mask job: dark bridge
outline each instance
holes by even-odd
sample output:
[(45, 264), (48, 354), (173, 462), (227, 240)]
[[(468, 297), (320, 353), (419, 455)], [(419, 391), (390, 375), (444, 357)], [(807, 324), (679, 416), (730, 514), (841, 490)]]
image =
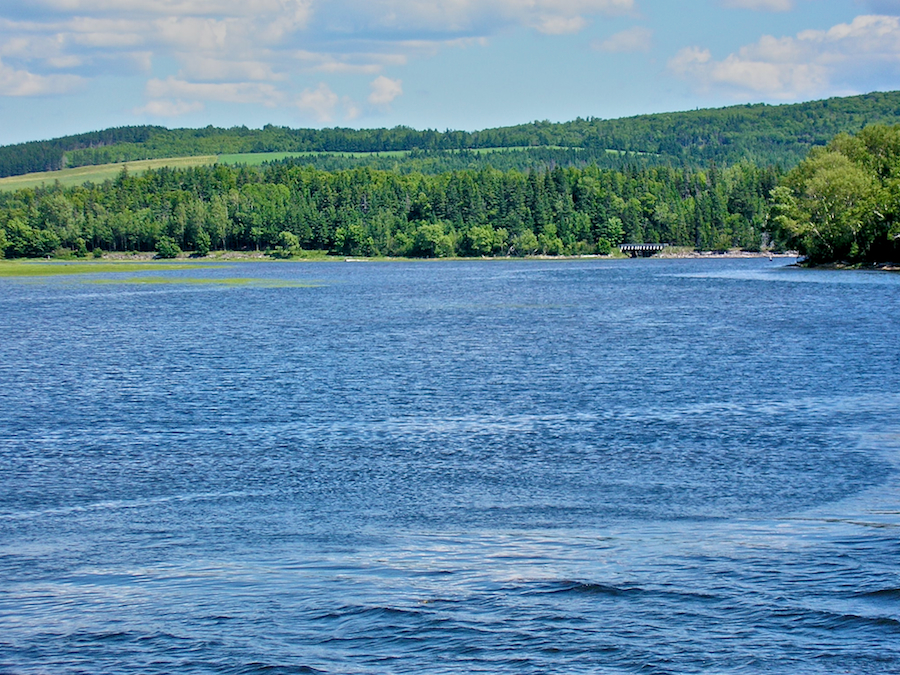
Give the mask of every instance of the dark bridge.
[(624, 244), (619, 247), (621, 252), (630, 254), (632, 258), (639, 257), (649, 257), (661, 251), (669, 245), (667, 244), (649, 244), (644, 243), (640, 244)]

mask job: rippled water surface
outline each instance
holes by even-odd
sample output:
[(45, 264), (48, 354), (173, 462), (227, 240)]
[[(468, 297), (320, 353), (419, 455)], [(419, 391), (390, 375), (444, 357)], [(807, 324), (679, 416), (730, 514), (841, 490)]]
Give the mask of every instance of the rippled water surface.
[(599, 261), (253, 264), (193, 269), (0, 281), (0, 673), (900, 673), (900, 275), (800, 270), (765, 260)]

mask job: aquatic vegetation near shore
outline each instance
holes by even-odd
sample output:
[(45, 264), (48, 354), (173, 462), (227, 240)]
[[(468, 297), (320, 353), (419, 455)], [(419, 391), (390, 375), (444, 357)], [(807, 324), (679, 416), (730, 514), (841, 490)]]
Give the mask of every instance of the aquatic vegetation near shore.
[(30, 261), (0, 261), (0, 277), (37, 277), (107, 273), (161, 271), (159, 272), (201, 269), (219, 269), (225, 266), (220, 264), (146, 261), (147, 262), (99, 262), (81, 261), (77, 262), (45, 261), (38, 262)]
[[(314, 282), (266, 278), (240, 277), (208, 277), (171, 275), (166, 273), (196, 270), (218, 270), (234, 266), (229, 264), (146, 261), (142, 262), (50, 262), (1, 261), (0, 266), (0, 278), (33, 278), (67, 276), (80, 277), (84, 275), (105, 274), (117, 274), (101, 278), (78, 279), (83, 283), (109, 285), (203, 285), (214, 286), (268, 288), (308, 288), (322, 285)], [(138, 273), (153, 273), (140, 276), (118, 276), (118, 273)]]
[(133, 277), (113, 279), (95, 279), (87, 280), (86, 283), (99, 284), (137, 284), (194, 285), (243, 286), (261, 288), (311, 288), (320, 286), (321, 284), (280, 279), (240, 278), (213, 278), (152, 276), (150, 277)]

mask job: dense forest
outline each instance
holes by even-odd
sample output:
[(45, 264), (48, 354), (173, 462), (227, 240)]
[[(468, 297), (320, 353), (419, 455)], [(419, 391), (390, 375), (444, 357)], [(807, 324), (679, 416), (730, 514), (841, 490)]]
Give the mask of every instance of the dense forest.
[(428, 150), (414, 150), (398, 155), (389, 153), (381, 154), (329, 154), (323, 153), (283, 160), (293, 164), (300, 163), (325, 171), (337, 171), (355, 168), (367, 168), (404, 174), (419, 173), (434, 175), (451, 171), (493, 169), (504, 171), (516, 170), (521, 172), (541, 171), (558, 167), (574, 167), (583, 168), (589, 166), (622, 170), (637, 166), (646, 167), (671, 165), (672, 161), (660, 156), (586, 148), (535, 147), (531, 148), (499, 149)]
[[(293, 129), (268, 125), (260, 130), (238, 128), (169, 129), (151, 126), (127, 127), (56, 139), (0, 147), (0, 177), (78, 166), (169, 157), (257, 152), (364, 152), (413, 151), (413, 160), (426, 160), (423, 165), (405, 170), (436, 172), (461, 167), (459, 158), (449, 157), (442, 169), (426, 169), (440, 152), (494, 148), (534, 148), (550, 155), (515, 155), (490, 162), (496, 168), (588, 165), (621, 169), (623, 152), (630, 164), (687, 166), (699, 170), (714, 162), (722, 168), (747, 161), (763, 166), (772, 165), (788, 169), (799, 163), (813, 146), (823, 146), (838, 133), (856, 133), (869, 123), (900, 124), (900, 92), (886, 92), (788, 105), (744, 105), (718, 109), (647, 115), (614, 120), (580, 119), (564, 123), (539, 122), (473, 132), (421, 130), (399, 127), (391, 129)], [(343, 169), (366, 162), (371, 168), (391, 169), (386, 158), (336, 160), (325, 157), (311, 163), (323, 169)]]
[(872, 125), (855, 136), (840, 134), (826, 147), (813, 149), (805, 160), (788, 174), (771, 194), (770, 230), (785, 245), (796, 249), (812, 263), (843, 261), (854, 262), (900, 261), (900, 126)]
[(757, 251), (763, 242), (770, 192), (778, 185), (779, 171), (744, 163), (722, 169), (699, 170), (668, 167), (632, 167), (621, 171), (590, 166), (524, 172), (489, 168), (429, 174), (382, 171), (365, 168), (328, 172), (291, 161), (256, 167), (209, 166), (184, 169), (165, 168), (131, 176), (124, 169), (116, 180), (70, 188), (54, 186), (0, 194), (0, 244), (7, 257), (31, 257), (58, 254), (86, 255), (91, 251), (159, 251), (164, 257), (186, 249), (204, 254), (211, 249), (269, 250), (274, 255), (292, 256), (304, 250), (322, 250), (343, 255), (379, 255), (423, 257), (606, 253), (621, 242), (663, 242), (709, 250), (737, 247)]

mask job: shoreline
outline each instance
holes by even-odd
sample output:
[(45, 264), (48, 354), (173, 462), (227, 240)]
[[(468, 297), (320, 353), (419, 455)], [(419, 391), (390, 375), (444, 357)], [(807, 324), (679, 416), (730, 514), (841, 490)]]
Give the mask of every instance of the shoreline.
[(129, 262), (135, 263), (166, 262), (192, 263), (261, 262), (375, 262), (480, 261), (545, 260), (549, 261), (598, 260), (618, 260), (657, 259), (666, 260), (687, 259), (710, 260), (767, 258), (771, 260), (793, 260), (790, 265), (807, 269), (900, 272), (900, 262), (886, 261), (859, 263), (837, 262), (811, 265), (803, 262), (801, 255), (795, 251), (778, 252), (770, 251), (746, 251), (735, 249), (723, 252), (717, 251), (698, 251), (684, 247), (670, 247), (646, 258), (639, 256), (634, 258), (620, 253), (608, 255), (596, 254), (567, 255), (485, 256), (437, 258), (376, 257), (329, 255), (323, 251), (309, 251), (302, 255), (286, 258), (274, 257), (263, 251), (215, 251), (205, 256), (198, 256), (187, 250), (172, 258), (158, 258), (156, 252), (104, 252), (101, 258), (91, 257), (28, 258), (8, 259), (3, 262), (58, 263), (106, 263)]
[[(599, 259), (612, 261), (617, 260), (655, 259), (668, 260), (688, 259), (705, 260), (749, 259), (767, 258), (771, 260), (791, 261), (790, 266), (807, 269), (900, 272), (900, 263), (889, 261), (873, 263), (859, 263), (853, 264), (844, 262), (810, 265), (804, 263), (799, 253), (792, 251), (778, 253), (765, 251), (758, 252), (735, 250), (725, 252), (684, 250), (664, 250), (654, 255), (644, 258), (635, 258), (625, 255), (584, 254), (571, 256), (531, 255), (516, 257), (511, 256), (431, 258), (336, 256), (319, 253), (288, 258), (275, 258), (261, 251), (233, 251), (217, 252), (201, 257), (185, 252), (172, 259), (157, 258), (154, 252), (118, 253), (106, 253), (97, 261), (118, 262), (184, 262), (205, 263), (228, 262), (335, 262), (357, 263), (364, 262), (417, 262), (454, 261), (496, 261), (527, 260), (566, 261)], [(86, 262), (92, 258), (75, 260)]]
[(837, 262), (835, 263), (827, 263), (811, 265), (797, 264), (806, 269), (836, 270), (865, 271), (877, 271), (900, 272), (900, 263), (892, 262), (856, 263)]
[[(205, 256), (196, 256), (189, 252), (184, 252), (173, 258), (157, 258), (155, 252), (104, 252), (101, 258), (55, 258), (51, 260), (87, 262), (91, 260), (118, 261), (161, 261), (165, 260), (217, 262), (222, 261), (263, 261), (320, 262), (424, 261), (447, 260), (472, 261), (477, 260), (493, 261), (500, 260), (588, 260), (592, 259), (613, 260), (623, 260), (640, 259), (625, 255), (584, 254), (580, 255), (552, 255), (538, 254), (522, 256), (483, 256), (436, 258), (420, 258), (380, 256), (376, 257), (331, 255), (315, 252), (307, 256), (302, 255), (288, 258), (276, 258), (261, 251), (217, 251)], [(738, 259), (763, 258), (776, 259), (801, 258), (796, 252), (757, 252), (734, 250), (725, 252), (684, 250), (665, 250), (644, 259)], [(24, 260), (48, 260), (44, 259), (23, 259)]]

